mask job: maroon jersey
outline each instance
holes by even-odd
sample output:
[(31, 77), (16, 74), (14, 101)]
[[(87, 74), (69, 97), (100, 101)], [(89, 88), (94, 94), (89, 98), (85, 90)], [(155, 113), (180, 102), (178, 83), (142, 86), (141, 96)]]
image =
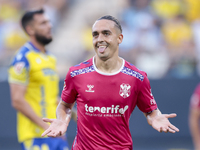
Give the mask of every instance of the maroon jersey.
[(73, 103), (75, 100), (77, 103), (77, 113), (78, 117), (77, 126), (77, 134), (72, 147), (73, 150), (94, 149), (102, 150), (104, 149), (123, 150), (127, 150), (132, 149), (132, 139), (131, 134), (129, 128), (129, 120), (130, 116), (136, 105), (143, 112), (147, 113), (152, 111), (156, 109), (157, 105), (151, 92), (150, 84), (145, 72), (140, 71), (136, 67), (129, 63), (124, 60), (122, 66), (118, 72), (109, 74), (100, 72), (96, 67), (94, 63), (94, 58), (93, 58), (80, 64), (76, 66), (70, 68), (65, 80), (65, 84), (62, 93), (62, 100), (67, 103)]
[(199, 83), (195, 89), (190, 101), (190, 106), (191, 108), (195, 108), (200, 109), (200, 85)]

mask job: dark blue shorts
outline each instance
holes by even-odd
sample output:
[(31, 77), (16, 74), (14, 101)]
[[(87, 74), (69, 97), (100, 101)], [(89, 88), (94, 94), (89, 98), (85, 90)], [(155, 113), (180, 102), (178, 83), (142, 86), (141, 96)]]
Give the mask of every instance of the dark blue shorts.
[(25, 142), (21, 143), (22, 150), (70, 150), (69, 147), (67, 140), (64, 138), (58, 137), (60, 138), (36, 138), (24, 141)]

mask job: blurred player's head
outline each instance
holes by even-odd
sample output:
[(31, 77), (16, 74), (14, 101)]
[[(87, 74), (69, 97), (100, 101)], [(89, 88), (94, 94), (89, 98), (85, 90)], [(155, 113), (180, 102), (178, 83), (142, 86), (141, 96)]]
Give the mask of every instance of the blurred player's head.
[(43, 45), (45, 45), (51, 42), (52, 41), (52, 37), (51, 30), (52, 26), (49, 19), (46, 14), (45, 14), (43, 9), (39, 9), (41, 10), (28, 11), (24, 14), (21, 20), (21, 23), (24, 30), (29, 36), (35, 38), (37, 42), (38, 42)]
[(122, 41), (123, 40), (122, 29), (120, 24), (118, 20), (112, 16), (107, 15), (109, 16), (104, 16), (98, 19), (97, 19), (92, 28), (93, 44), (95, 51), (97, 54), (99, 58), (106, 60), (114, 56), (118, 56), (118, 51), (119, 45)]

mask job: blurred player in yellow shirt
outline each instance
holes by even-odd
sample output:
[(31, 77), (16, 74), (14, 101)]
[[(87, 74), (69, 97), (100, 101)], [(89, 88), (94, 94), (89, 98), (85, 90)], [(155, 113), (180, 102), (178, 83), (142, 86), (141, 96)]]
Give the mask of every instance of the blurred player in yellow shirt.
[(43, 122), (42, 118), (57, 118), (55, 113), (59, 98), (58, 99), (59, 89), (59, 78), (56, 72), (56, 58), (45, 49), (45, 45), (49, 44), (52, 40), (51, 29), (52, 27), (50, 21), (45, 13), (43, 9), (40, 10), (30, 11), (25, 13), (21, 20), (22, 25), (25, 31), (30, 38), (30, 42), (28, 42), (23, 46), (17, 52), (10, 66), (9, 71), (9, 80), (12, 103), (12, 105), (17, 111), (17, 128), (18, 140), (23, 150), (27, 150), (31, 149), (36, 150), (69, 150), (68, 144), (64, 136), (60, 138), (47, 138), (49, 137), (42, 138), (41, 135), (49, 126), (47, 123)]

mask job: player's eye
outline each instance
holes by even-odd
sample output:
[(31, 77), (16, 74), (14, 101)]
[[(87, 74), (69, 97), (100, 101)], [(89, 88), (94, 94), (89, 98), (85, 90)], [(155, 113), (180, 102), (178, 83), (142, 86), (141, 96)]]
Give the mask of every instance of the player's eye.
[(99, 35), (97, 33), (93, 33), (92, 35), (93, 37), (97, 37)]

